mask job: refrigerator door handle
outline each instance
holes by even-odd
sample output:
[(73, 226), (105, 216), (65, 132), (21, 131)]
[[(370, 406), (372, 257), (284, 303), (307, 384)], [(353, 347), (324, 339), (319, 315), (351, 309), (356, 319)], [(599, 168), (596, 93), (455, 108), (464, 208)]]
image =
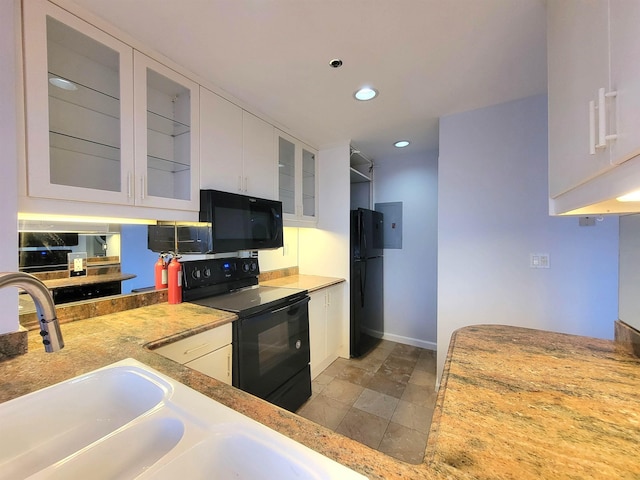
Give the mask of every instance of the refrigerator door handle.
[(360, 288), (361, 306), (364, 307), (365, 305), (365, 290), (366, 286), (367, 268), (367, 263), (366, 259), (362, 262), (363, 264), (362, 273), (360, 276)]
[(365, 257), (365, 258), (369, 255), (364, 254), (363, 256), (363, 252), (367, 252), (367, 239), (366, 232), (364, 228), (364, 216), (360, 213), (359, 217), (360, 229), (360, 237), (361, 253), (361, 257)]

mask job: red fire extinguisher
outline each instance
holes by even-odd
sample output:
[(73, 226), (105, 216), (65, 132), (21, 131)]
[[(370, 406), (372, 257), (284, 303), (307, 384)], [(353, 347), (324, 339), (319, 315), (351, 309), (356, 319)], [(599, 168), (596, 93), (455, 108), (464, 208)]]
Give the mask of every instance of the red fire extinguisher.
[(179, 256), (174, 254), (173, 257), (168, 267), (168, 304), (177, 304), (182, 302), (182, 266), (178, 260)]
[(158, 259), (154, 266), (155, 289), (162, 289), (167, 288), (168, 284), (168, 266), (166, 260), (167, 255), (164, 252), (160, 254)]

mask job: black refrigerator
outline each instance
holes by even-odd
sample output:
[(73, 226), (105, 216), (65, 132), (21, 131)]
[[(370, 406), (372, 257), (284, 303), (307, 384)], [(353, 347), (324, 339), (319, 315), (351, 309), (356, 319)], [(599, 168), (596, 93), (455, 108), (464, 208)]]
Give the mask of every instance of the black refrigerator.
[(350, 357), (358, 357), (364, 355), (372, 348), (378, 344), (384, 332), (383, 291), (383, 213), (360, 208), (351, 212), (350, 245), (350, 287), (351, 291), (350, 320)]

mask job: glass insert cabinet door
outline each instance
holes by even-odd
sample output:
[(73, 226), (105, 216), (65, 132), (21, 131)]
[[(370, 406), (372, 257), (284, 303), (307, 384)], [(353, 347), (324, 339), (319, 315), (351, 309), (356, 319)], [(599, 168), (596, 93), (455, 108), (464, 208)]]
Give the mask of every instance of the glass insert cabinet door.
[(303, 223), (314, 222), (317, 218), (317, 179), (316, 172), (317, 166), (316, 153), (302, 143), (282, 132), (277, 132), (279, 193), (279, 199), (283, 204), (283, 212), (289, 220), (298, 221)]
[(134, 57), (135, 85), (135, 110), (134, 114), (136, 129), (135, 143), (136, 159), (136, 181), (137, 203), (177, 208), (180, 202), (188, 209), (191, 204), (197, 210), (199, 199), (198, 165), (199, 152), (198, 148), (199, 86), (194, 82), (139, 52), (135, 51)]
[(27, 128), (27, 192), (28, 196), (195, 211), (199, 210), (199, 86), (176, 71), (146, 56), (101, 30), (45, 0), (23, 1), (24, 23), (25, 87)]
[(133, 62), (131, 48), (65, 11), (46, 2), (34, 0), (24, 3), (25, 68), (26, 112), (27, 118), (28, 192), (30, 196), (127, 203), (127, 171), (133, 171)]
[(295, 144), (282, 136), (278, 136), (278, 143), (279, 200), (283, 203), (283, 214), (296, 215), (296, 161), (295, 157), (296, 149)]

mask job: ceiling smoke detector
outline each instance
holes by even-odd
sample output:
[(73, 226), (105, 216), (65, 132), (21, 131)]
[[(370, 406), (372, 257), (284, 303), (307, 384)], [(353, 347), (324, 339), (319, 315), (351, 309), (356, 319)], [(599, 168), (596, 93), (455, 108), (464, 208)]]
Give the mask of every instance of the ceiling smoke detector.
[(343, 65), (343, 61), (340, 59), (337, 58), (330, 61), (329, 64), (332, 68), (338, 68), (342, 66)]

